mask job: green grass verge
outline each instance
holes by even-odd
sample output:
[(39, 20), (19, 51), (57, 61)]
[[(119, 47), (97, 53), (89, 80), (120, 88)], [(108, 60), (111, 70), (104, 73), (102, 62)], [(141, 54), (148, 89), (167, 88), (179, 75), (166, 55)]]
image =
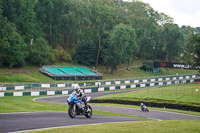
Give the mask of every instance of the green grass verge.
[(131, 122), (111, 123), (98, 124), (94, 125), (90, 125), (76, 126), (60, 128), (50, 129), (46, 130), (32, 131), (30, 133), (34, 132), (35, 133), (67, 133), (65, 132), (70, 133), (199, 133), (200, 129), (200, 121), (190, 120), (181, 120), (177, 121), (149, 121)]
[(61, 105), (55, 104), (45, 103), (34, 101), (33, 102), (33, 98), (37, 98), (39, 97), (24, 96), (22, 97), (1, 97), (0, 100), (0, 113), (5, 113), (22, 112), (67, 112), (67, 106), (65, 105)]
[[(36, 101), (33, 101), (33, 98), (40, 98), (38, 97), (24, 96), (22, 97), (1, 97), (0, 100), (0, 113), (6, 113), (23, 112), (67, 112), (68, 110), (68, 105), (62, 105), (49, 103), (45, 103)], [(141, 118), (146, 119), (148, 118), (123, 114), (110, 112), (95, 110), (93, 110), (94, 115), (95, 114), (102, 115), (108, 115), (117, 116), (128, 117)]]
[(112, 74), (108, 73), (110, 72), (105, 72), (104, 70), (100, 70), (100, 73), (104, 74), (103, 75), (103, 79), (116, 79), (123, 78), (138, 77), (145, 77), (156, 76), (171, 75), (176, 75), (176, 73), (181, 74), (197, 74), (198, 72), (197, 70), (193, 70), (177, 69), (161, 69), (163, 70), (159, 73), (151, 73), (143, 71), (137, 68), (133, 68), (131, 69), (129, 70), (131, 71), (123, 70), (119, 70)]
[[(173, 85), (159, 88), (149, 89), (150, 90), (135, 91), (127, 93), (116, 94), (112, 94), (104, 96), (95, 99), (105, 99), (122, 100), (137, 101), (154, 102), (163, 103), (182, 104), (189, 105), (200, 106), (200, 89), (200, 85), (196, 84), (181, 84), (179, 85)], [(197, 88), (199, 91), (196, 91)]]
[(39, 72), (35, 72), (31, 73), (26, 73), (10, 74), (0, 74), (0, 83), (33, 83), (31, 82), (38, 83), (63, 83), (68, 82), (79, 83), (92, 82), (96, 82), (96, 80), (88, 80), (78, 81), (62, 80), (54, 80), (50, 78)]

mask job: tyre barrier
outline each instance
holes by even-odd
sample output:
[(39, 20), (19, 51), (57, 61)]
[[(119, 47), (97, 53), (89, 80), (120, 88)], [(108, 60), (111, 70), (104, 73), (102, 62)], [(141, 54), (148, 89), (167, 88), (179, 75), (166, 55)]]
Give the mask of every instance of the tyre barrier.
[(91, 100), (90, 103), (108, 103), (119, 104), (132, 105), (136, 105), (140, 106), (141, 103), (144, 103), (146, 106), (151, 107), (165, 108), (174, 109), (188, 111), (200, 112), (200, 107), (196, 106), (192, 106), (179, 104), (175, 104), (161, 103), (148, 102), (138, 101), (134, 101), (118, 100)]

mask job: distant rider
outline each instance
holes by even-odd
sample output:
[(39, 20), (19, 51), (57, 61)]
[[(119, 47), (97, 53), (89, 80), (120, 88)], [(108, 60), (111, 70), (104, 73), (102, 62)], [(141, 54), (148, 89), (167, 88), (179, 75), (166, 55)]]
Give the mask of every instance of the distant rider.
[(143, 112), (145, 108), (146, 110), (146, 107), (142, 102), (140, 106), (142, 110)]

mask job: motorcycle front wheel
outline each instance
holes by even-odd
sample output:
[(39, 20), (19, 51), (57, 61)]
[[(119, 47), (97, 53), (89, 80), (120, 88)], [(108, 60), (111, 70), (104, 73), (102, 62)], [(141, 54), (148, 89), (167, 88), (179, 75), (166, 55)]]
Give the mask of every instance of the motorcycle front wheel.
[(68, 109), (68, 113), (71, 118), (75, 118), (77, 113), (76, 109), (76, 105), (74, 104), (70, 104), (69, 108)]
[(92, 116), (92, 112), (93, 114), (92, 109), (93, 108), (89, 105), (87, 105), (86, 115), (84, 115), (88, 118), (91, 118)]

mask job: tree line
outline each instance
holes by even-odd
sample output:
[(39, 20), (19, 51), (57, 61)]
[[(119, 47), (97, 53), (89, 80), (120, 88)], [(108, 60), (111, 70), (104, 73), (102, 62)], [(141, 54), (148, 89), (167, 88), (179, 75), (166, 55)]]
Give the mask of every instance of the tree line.
[(189, 61), (194, 63), (196, 56), (200, 56), (194, 52), (199, 53), (195, 40), (199, 43), (198, 36), (200, 31), (199, 27), (195, 28), (188, 26), (179, 27), (178, 25), (173, 23), (173, 18), (163, 13), (159, 13), (153, 9), (150, 5), (137, 0), (133, 0), (133, 2), (124, 2), (121, 0), (0, 0), (0, 65), (13, 67), (18, 66), (22, 66), (27, 63), (37, 65), (52, 64), (58, 62), (69, 62), (74, 61), (84, 65), (95, 65), (96, 67), (100, 64), (110, 67), (112, 71), (116, 70), (119, 64), (125, 64), (129, 66), (135, 57), (142, 59), (158, 60), (165, 61)]

